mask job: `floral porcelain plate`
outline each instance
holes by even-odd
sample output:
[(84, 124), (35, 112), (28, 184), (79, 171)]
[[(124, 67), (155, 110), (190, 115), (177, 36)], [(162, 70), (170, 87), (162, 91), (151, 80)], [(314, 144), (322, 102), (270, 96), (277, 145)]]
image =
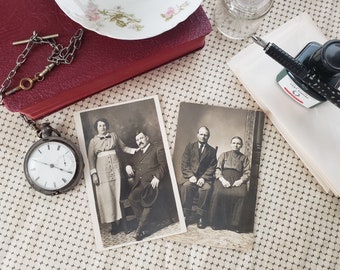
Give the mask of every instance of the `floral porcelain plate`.
[(102, 35), (118, 39), (131, 40), (143, 39), (152, 37), (171, 29), (191, 15), (201, 4), (202, 0), (55, 0), (58, 5), (68, 17), (80, 24), (85, 28), (92, 30)]

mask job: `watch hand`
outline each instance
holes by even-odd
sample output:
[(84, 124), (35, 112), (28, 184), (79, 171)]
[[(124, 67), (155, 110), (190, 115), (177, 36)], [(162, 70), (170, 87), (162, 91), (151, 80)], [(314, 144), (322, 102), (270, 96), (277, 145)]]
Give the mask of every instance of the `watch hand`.
[(73, 171), (69, 171), (62, 168), (56, 166), (52, 164), (50, 164), (54, 166), (51, 166), (62, 171), (64, 171), (68, 173), (73, 174)]
[(69, 171), (62, 168), (55, 166), (52, 162), (51, 164), (38, 160), (34, 159), (34, 161), (48, 166), (52, 168), (54, 168), (58, 169), (62, 171), (64, 171), (71, 174), (73, 173), (73, 171)]
[(39, 160), (33, 159), (33, 161), (40, 163), (45, 165), (50, 166), (52, 165), (53, 167), (53, 164), (49, 164), (45, 162)]

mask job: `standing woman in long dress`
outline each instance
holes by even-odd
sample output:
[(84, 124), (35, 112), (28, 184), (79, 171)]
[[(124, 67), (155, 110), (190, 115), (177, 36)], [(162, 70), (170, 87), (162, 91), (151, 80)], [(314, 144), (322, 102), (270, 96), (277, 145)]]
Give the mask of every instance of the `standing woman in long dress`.
[(104, 118), (96, 120), (94, 127), (97, 133), (91, 140), (89, 144), (88, 153), (90, 172), (95, 191), (99, 222), (102, 224), (107, 223), (111, 223), (111, 234), (116, 234), (118, 231), (119, 221), (122, 217), (120, 205), (120, 197), (122, 172), (119, 158), (117, 154), (118, 147), (125, 153), (132, 154), (136, 151), (134, 148), (127, 147), (114, 131), (109, 133), (109, 122)]
[(247, 193), (247, 182), (249, 181), (250, 171), (250, 165), (248, 157), (239, 151), (243, 145), (243, 139), (235, 135), (231, 140), (230, 146), (232, 150), (223, 153), (219, 156), (217, 164), (215, 176), (216, 176), (211, 202), (210, 215), (210, 224), (213, 229), (225, 229), (237, 231), (239, 230), (241, 216), (245, 197)]

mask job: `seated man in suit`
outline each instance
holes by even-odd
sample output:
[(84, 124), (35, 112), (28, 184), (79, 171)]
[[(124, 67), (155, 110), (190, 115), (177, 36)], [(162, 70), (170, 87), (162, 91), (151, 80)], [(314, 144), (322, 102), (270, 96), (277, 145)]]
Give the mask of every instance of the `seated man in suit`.
[(215, 148), (209, 145), (208, 142), (210, 135), (210, 130), (204, 126), (199, 128), (197, 135), (197, 141), (187, 145), (183, 154), (181, 163), (182, 177), (179, 182), (181, 195), (182, 205), (186, 223), (188, 225), (193, 221), (192, 210), (193, 202), (196, 195), (198, 194), (197, 209), (198, 220), (197, 224), (198, 228), (202, 229), (206, 227), (207, 223), (207, 215), (214, 177), (217, 161)]
[(136, 217), (139, 221), (138, 227), (136, 233), (136, 240), (141, 240), (151, 233), (147, 226), (150, 221), (150, 216), (157, 206), (161, 205), (160, 198), (162, 196), (158, 196), (158, 190), (168, 174), (167, 162), (163, 146), (160, 146), (150, 143), (149, 137), (142, 131), (137, 131), (135, 139), (139, 149), (132, 157), (130, 165), (126, 165), (126, 171), (129, 177), (134, 177), (134, 183), (130, 192), (128, 199)]

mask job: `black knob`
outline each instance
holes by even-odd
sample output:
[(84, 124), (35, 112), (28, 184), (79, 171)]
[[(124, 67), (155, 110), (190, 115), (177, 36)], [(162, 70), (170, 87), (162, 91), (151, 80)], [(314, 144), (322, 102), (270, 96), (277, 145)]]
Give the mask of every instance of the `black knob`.
[(331, 40), (327, 42), (316, 51), (315, 52), (311, 57), (310, 62), (310, 66), (314, 67), (319, 74), (323, 77), (327, 78), (339, 73), (340, 73), (340, 40)]

